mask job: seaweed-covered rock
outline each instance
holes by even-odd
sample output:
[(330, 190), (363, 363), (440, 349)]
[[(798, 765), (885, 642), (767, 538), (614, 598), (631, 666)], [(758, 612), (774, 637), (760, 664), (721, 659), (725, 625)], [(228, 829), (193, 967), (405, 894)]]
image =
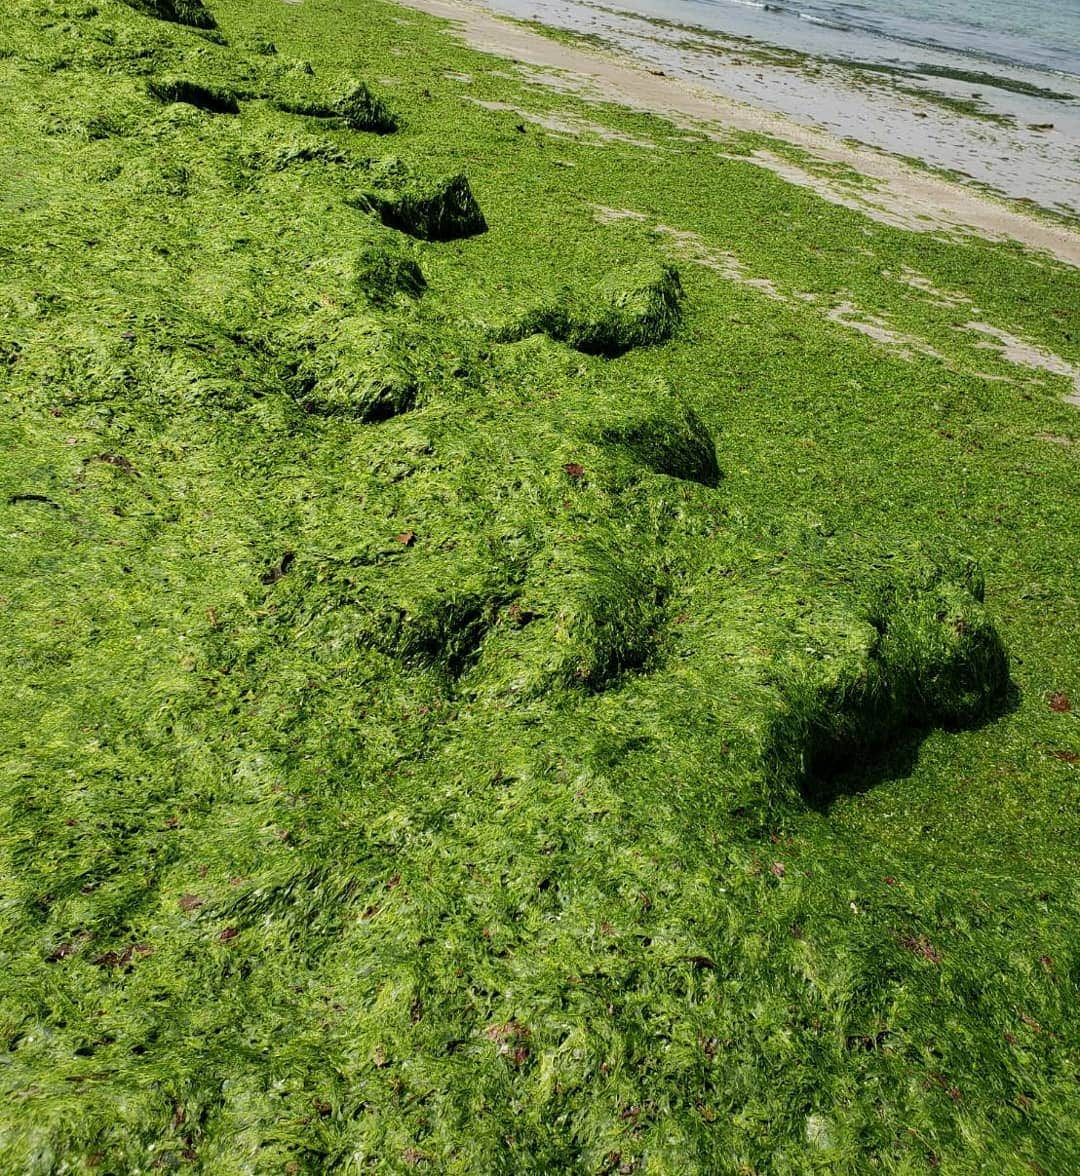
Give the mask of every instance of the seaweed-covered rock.
[(998, 633), (982, 607), (981, 574), (974, 563), (955, 560), (908, 569), (883, 583), (863, 615), (852, 615), (848, 640), (831, 639), (834, 655), (808, 659), (804, 650), (780, 659), (777, 680), (786, 702), (786, 712), (773, 731), (777, 749), (787, 748), (790, 770), (821, 774), (846, 766), (854, 755), (885, 745), (906, 729), (970, 724), (984, 717), (1001, 699), (1009, 683), (1008, 659)]
[(328, 328), (316, 328), (301, 337), (301, 358), (292, 366), (295, 398), (306, 411), (323, 416), (345, 416), (369, 423), (384, 420), (410, 410), (417, 403), (419, 384), (408, 340), (368, 319), (354, 317), (343, 319)]
[(377, 187), (353, 201), (356, 206), (379, 215), (385, 225), (423, 240), (445, 241), (473, 236), (487, 231), (487, 223), (464, 174), (434, 179), (417, 176), (395, 159), (377, 165), (374, 175)]
[(315, 70), (307, 60), (282, 59), (274, 63), (271, 71), (270, 106), (284, 113), (322, 119), (332, 119), (337, 117), (334, 95), (315, 80)]
[(238, 114), (240, 109), (236, 93), (227, 88), (195, 82), (188, 79), (177, 77), (167, 77), (153, 80), (148, 83), (148, 91), (152, 97), (163, 103), (180, 103), (190, 105), (214, 114)]
[(566, 289), (554, 304), (538, 307), (528, 312), (517, 322), (496, 335), (499, 341), (514, 342), (536, 333), (543, 333), (583, 353), (614, 358), (636, 347), (659, 344), (670, 338), (682, 319), (683, 292), (678, 271), (674, 267), (645, 265), (615, 271), (586, 293)]
[(881, 657), (891, 668), (894, 695), (910, 717), (921, 723), (963, 725), (978, 721), (1002, 696), (1009, 682), (1008, 658), (1000, 638), (983, 607), (984, 582), (981, 570), (976, 562), (957, 558), (941, 564), (929, 564), (914, 583), (887, 586), (881, 593), (881, 602), (872, 620), (881, 635)]
[(145, 15), (158, 19), (199, 29), (215, 29), (217, 25), (212, 13), (207, 9), (202, 0), (123, 0), (128, 6)]
[(752, 549), (743, 549), (721, 572), (699, 576), (678, 600), (680, 623), (671, 631), (672, 651), (654, 685), (671, 724), (693, 731), (707, 714), (695, 753), (729, 758), (733, 777), (710, 803), (760, 819), (801, 800), (825, 804), (845, 788), (845, 773), (899, 740), (937, 726), (973, 725), (995, 712), (1009, 688), (1009, 663), (1000, 639), (981, 602), (980, 577), (976, 565), (908, 550), (877, 560), (848, 552), (850, 562), (825, 574), (820, 564), (811, 571), (797, 551), (767, 569), (758, 567)]
[(359, 622), (358, 635), (361, 640), (409, 665), (439, 669), (451, 676), (459, 676), (478, 656), (483, 640), (504, 603), (493, 584), (472, 581), (444, 584), (432, 583), (430, 566), (411, 584), (397, 586), (399, 590), (395, 600), (384, 599)]
[(357, 288), (373, 305), (388, 305), (400, 294), (412, 299), (419, 299), (428, 286), (418, 263), (412, 258), (384, 248), (373, 247), (363, 251), (358, 259), (354, 281)]

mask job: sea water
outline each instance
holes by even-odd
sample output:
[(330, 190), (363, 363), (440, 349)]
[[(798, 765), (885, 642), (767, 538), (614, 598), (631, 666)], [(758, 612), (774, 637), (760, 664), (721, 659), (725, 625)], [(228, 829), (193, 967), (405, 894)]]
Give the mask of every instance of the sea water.
[(1080, 76), (1080, 0), (846, 0), (618, 0), (616, 7), (750, 36), (817, 53), (824, 43), (833, 53), (858, 58), (910, 58), (918, 48), (955, 53), (958, 57)]

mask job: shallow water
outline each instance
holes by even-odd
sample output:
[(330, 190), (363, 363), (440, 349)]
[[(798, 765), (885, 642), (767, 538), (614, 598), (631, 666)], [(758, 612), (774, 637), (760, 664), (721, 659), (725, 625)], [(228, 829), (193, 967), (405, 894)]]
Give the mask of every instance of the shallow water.
[(750, 0), (628, 0), (615, 6), (677, 21), (747, 33), (775, 43), (816, 51), (824, 37), (834, 52), (858, 57), (901, 54), (914, 48), (946, 49), (966, 59), (978, 59), (1080, 76), (1080, 0), (1026, 0), (1022, 5), (1008, 0)]

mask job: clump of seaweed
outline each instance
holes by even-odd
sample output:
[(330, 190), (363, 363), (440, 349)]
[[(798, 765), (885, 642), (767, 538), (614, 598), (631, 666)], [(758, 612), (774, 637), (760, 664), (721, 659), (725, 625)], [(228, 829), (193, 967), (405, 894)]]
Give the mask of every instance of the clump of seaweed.
[(285, 60), (274, 63), (270, 71), (274, 78), (269, 104), (275, 109), (284, 113), (322, 119), (336, 118), (333, 96), (325, 91), (313, 80), (315, 72), (310, 62), (303, 60)]
[(894, 694), (906, 714), (917, 722), (959, 726), (974, 723), (985, 717), (1000, 699), (1009, 682), (1009, 659), (999, 636), (983, 608), (984, 578), (978, 563), (958, 557), (945, 562), (927, 565), (913, 584), (884, 587), (872, 621), (881, 634), (882, 659), (893, 668)]
[(385, 225), (423, 240), (444, 241), (469, 237), (485, 232), (488, 226), (466, 176), (462, 174), (434, 179), (415, 175), (398, 159), (379, 161), (374, 170), (375, 188), (352, 201), (355, 206), (378, 215)]
[(738, 811), (761, 818), (793, 802), (827, 803), (845, 789), (846, 774), (909, 736), (918, 738), (931, 727), (973, 727), (994, 713), (1009, 690), (1009, 663), (998, 633), (981, 604), (981, 578), (977, 566), (963, 559), (930, 556), (916, 551), (867, 567), (856, 555), (853, 566), (832, 572), (833, 588), (823, 596), (818, 579), (801, 567), (778, 564), (764, 574), (752, 571), (744, 578), (728, 567), (721, 576), (702, 577), (679, 602), (681, 621), (671, 633), (674, 648), (667, 664), (678, 678), (677, 690), (667, 683), (664, 704), (675, 708), (669, 721), (694, 725), (693, 701), (679, 702), (707, 696), (717, 721), (717, 737), (743, 765), (722, 801), (730, 816)]
[[(295, 608), (309, 640), (336, 650), (374, 649), (410, 670), (455, 679), (467, 671), (479, 655), (485, 640), (513, 597), (521, 577), (522, 563), (496, 553), (484, 537), (462, 535), (451, 546), (434, 546), (408, 532), (388, 540), (391, 551), (370, 548), (348, 559), (325, 559), (312, 566), (301, 558), (288, 574), (293, 582), (274, 592), (276, 603), (288, 612)], [(285, 578), (272, 570), (264, 582), (272, 585)]]
[(395, 133), (399, 128), (399, 121), (384, 100), (373, 93), (365, 83), (359, 83), (345, 94), (336, 96), (321, 90), (310, 82), (313, 71), (305, 63), (287, 70), (279, 82), (271, 103), (275, 108), (285, 113), (332, 121), (338, 126), (354, 131), (386, 135)]
[(279, 53), (275, 42), (259, 37), (251, 37), (244, 39), (237, 44), (239, 48), (258, 56), (272, 57)]
[(788, 710), (774, 729), (774, 740), (796, 752), (789, 767), (809, 769), (812, 775), (827, 774), (845, 766), (855, 755), (886, 745), (905, 730), (937, 725), (956, 727), (973, 724), (986, 717), (1000, 701), (1009, 684), (1009, 662), (1000, 637), (982, 606), (982, 576), (977, 564), (959, 559), (926, 563), (911, 576), (883, 583), (857, 627), (861, 635), (847, 654), (825, 660), (789, 659), (780, 685)]
[(427, 287), (427, 283), (419, 265), (414, 259), (386, 248), (373, 247), (363, 250), (358, 259), (354, 279), (355, 287), (375, 306), (390, 305), (399, 294), (411, 299), (420, 299)]
[[(311, 136), (287, 141), (277, 148), (264, 160), (272, 171), (283, 171), (293, 166), (308, 163), (318, 163), (338, 165), (349, 163), (349, 155), (329, 139)], [(261, 162), (261, 156), (252, 155), (252, 162), (257, 165)]]
[(158, 19), (198, 29), (209, 30), (216, 29), (217, 25), (214, 17), (201, 0), (123, 0), (128, 6), (145, 15)]
[(542, 333), (583, 353), (614, 358), (634, 348), (658, 344), (669, 340), (682, 319), (683, 291), (678, 271), (674, 267), (645, 265), (614, 271), (595, 287), (584, 293), (566, 289), (554, 304), (540, 306), (528, 312), (516, 323), (495, 334), (499, 342), (515, 342), (533, 334)]
[(527, 699), (562, 690), (600, 692), (626, 673), (648, 667), (656, 652), (669, 590), (668, 580), (648, 552), (595, 534), (586, 542), (545, 548), (534, 557), (524, 587), (507, 612), (505, 621), (486, 647), (478, 689), (495, 695)]
[(642, 415), (633, 416), (605, 426), (600, 431), (600, 441), (624, 451), (636, 461), (655, 472), (713, 487), (719, 483), (720, 475), (714, 438), (706, 425), (690, 408), (669, 397), (673, 404), (660, 406)]
[(365, 84), (360, 83), (349, 93), (335, 102), (334, 107), (335, 112), (350, 130), (381, 134), (391, 134), (399, 130), (399, 122), (384, 100), (375, 95)]
[(460, 675), (477, 656), (483, 640), (504, 602), (490, 586), (481, 584), (454, 585), (448, 590), (430, 585), (424, 577), (419, 577), (413, 592), (391, 603), (386, 602), (367, 617), (367, 625), (361, 630), (361, 637), (383, 652), (407, 664), (423, 667), (440, 668), (453, 677)]
[(299, 335), (300, 357), (289, 366), (294, 397), (305, 411), (322, 416), (346, 416), (365, 422), (381, 421), (408, 411), (416, 405), (419, 394), (419, 383), (408, 340), (402, 335), (367, 317), (347, 317), (330, 324), (323, 322), (305, 324)]
[(167, 104), (178, 103), (190, 105), (214, 114), (238, 114), (240, 109), (236, 93), (227, 88), (195, 82), (185, 78), (175, 77), (166, 77), (148, 82), (148, 93), (159, 101)]

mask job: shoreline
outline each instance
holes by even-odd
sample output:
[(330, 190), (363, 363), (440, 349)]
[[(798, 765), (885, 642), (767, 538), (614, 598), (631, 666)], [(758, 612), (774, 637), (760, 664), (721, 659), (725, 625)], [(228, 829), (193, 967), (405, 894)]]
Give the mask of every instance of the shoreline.
[[(817, 34), (801, 40), (777, 29), (779, 40), (772, 41), (752, 20), (756, 9), (729, 5), (712, 25), (690, 22), (692, 7), (685, 22), (651, 14), (656, 0), (627, 0), (628, 7), (610, 7), (591, 0), (553, 0), (536, 26), (545, 35), (614, 52), (738, 102), (785, 116), (801, 124), (902, 157), (919, 160), (926, 167), (985, 186), (992, 194), (1029, 202), (1075, 226), (1080, 203), (1080, 117), (1080, 78), (961, 57), (942, 48), (918, 50), (919, 60), (900, 59), (870, 38), (858, 42), (809, 25)], [(505, 17), (533, 25), (530, 0), (483, 0), (485, 8)], [(740, 14), (750, 14), (750, 24), (740, 25)]]
[[(462, 40), (473, 48), (543, 71), (557, 70), (559, 84), (571, 88), (578, 97), (660, 115), (681, 126), (722, 139), (735, 130), (763, 134), (795, 146), (821, 163), (849, 168), (877, 184), (857, 192), (769, 153), (757, 153), (753, 161), (837, 204), (855, 209), (874, 219), (916, 231), (967, 231), (992, 240), (1009, 240), (1050, 255), (1074, 267), (1080, 267), (1080, 232), (1021, 208), (1013, 201), (993, 196), (873, 148), (844, 141), (827, 132), (803, 124), (786, 116), (739, 102), (635, 62), (632, 58), (547, 36), (524, 23), (499, 16), (466, 0), (395, 0), (400, 5), (451, 22)], [(552, 79), (539, 72), (531, 80), (548, 85)]]

